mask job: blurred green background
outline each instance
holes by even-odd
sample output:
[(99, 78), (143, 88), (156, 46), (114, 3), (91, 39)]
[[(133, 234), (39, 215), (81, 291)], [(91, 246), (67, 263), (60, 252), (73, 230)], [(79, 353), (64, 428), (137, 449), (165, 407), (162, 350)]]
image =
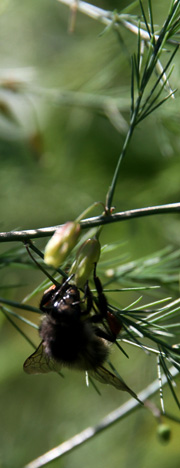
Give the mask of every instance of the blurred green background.
[[(129, 59), (112, 30), (102, 36), (103, 25), (78, 13), (74, 33), (68, 33), (70, 13), (67, 7), (56, 1), (44, 0), (2, 0), (0, 7), (0, 41), (1, 45), (0, 88), (0, 230), (27, 229), (59, 224), (74, 218), (88, 206), (98, 200), (104, 201), (124, 139), (129, 115), (130, 93), (130, 72)], [(127, 396), (109, 387), (101, 386), (102, 396), (98, 396), (92, 387), (86, 389), (84, 375), (66, 371), (64, 380), (55, 375), (29, 377), (24, 374), (22, 368), (23, 362), (32, 350), (15, 329), (1, 316), (0, 345), (1, 362), (0, 383), (0, 468), (19, 468), (32, 459), (91, 425), (127, 400)], [(174, 102), (170, 101), (140, 126), (135, 133), (122, 167), (114, 200), (117, 211), (157, 204), (176, 202), (180, 199), (179, 124), (179, 91)], [(180, 431), (177, 424), (170, 423), (172, 430), (172, 440), (167, 446), (159, 444), (156, 435), (156, 422), (150, 412), (141, 408), (137, 413), (127, 418), (74, 452), (55, 462), (54, 467), (95, 467), (150, 468), (179, 468), (179, 441)], [(153, 252), (169, 244), (179, 247), (179, 225), (177, 216), (167, 215), (130, 221), (106, 227), (103, 232), (102, 243), (127, 241), (125, 248), (132, 260)], [(124, 356), (113, 352), (113, 362), (129, 385), (138, 392), (156, 377), (155, 358), (126, 347), (131, 359), (127, 362)], [(1, 295), (20, 301), (43, 279), (42, 272), (14, 267), (1, 269)], [(168, 10), (169, 0), (152, 0), (155, 22), (161, 25)], [(101, 8), (119, 10), (128, 5), (127, 1), (96, 1)], [(179, 88), (180, 63), (178, 54), (174, 60), (175, 68), (172, 78), (172, 87)], [(134, 52), (135, 40), (131, 33), (121, 29), (128, 52)], [(164, 392), (167, 410), (177, 412), (167, 388)], [(122, 113), (121, 119), (117, 121), (113, 98), (117, 99)], [(18, 244), (0, 244), (1, 253)], [(38, 335), (27, 328), (29, 334), (38, 344)], [(39, 297), (30, 302), (37, 306)], [(46, 240), (37, 243), (42, 249)], [(131, 298), (124, 298), (120, 302), (130, 302)], [(20, 284), (20, 287), (6, 287)]]

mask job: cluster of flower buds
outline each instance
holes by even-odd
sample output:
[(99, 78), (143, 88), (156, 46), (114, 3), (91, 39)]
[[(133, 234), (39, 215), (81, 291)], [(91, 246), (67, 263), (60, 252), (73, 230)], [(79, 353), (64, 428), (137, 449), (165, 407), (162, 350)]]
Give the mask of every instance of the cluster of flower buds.
[[(56, 231), (47, 244), (45, 248), (44, 259), (45, 263), (52, 266), (56, 268), (63, 264), (69, 254), (76, 244), (79, 237), (81, 228), (79, 222), (68, 222), (58, 229)], [(73, 280), (78, 288), (83, 288), (91, 273), (99, 259), (100, 253), (100, 244), (97, 238), (93, 237), (86, 240), (81, 246), (77, 254), (76, 259), (73, 264), (70, 270), (69, 274), (74, 275)]]

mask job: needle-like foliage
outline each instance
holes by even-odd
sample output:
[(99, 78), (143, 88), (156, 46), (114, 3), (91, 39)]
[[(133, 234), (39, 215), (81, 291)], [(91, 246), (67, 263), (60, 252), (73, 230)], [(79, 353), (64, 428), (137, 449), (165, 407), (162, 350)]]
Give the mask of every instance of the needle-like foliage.
[[(0, 233), (0, 242), (21, 242), (20, 247), (11, 248), (0, 255), (0, 270), (2, 274), (1, 290), (5, 297), (0, 297), (0, 309), (3, 315), (28, 342), (32, 347), (36, 348), (31, 338), (32, 329), (38, 330), (37, 315), (43, 313), (40, 309), (31, 304), (31, 299), (43, 292), (52, 285), (59, 286), (69, 275), (70, 268), (82, 243), (89, 238), (100, 238), (101, 230), (105, 225), (130, 219), (137, 217), (180, 212), (180, 203), (136, 209), (123, 212), (114, 213), (113, 202), (122, 162), (127, 152), (132, 137), (136, 129), (159, 108), (166, 105), (166, 101), (176, 99), (176, 90), (169, 84), (174, 67), (173, 61), (180, 45), (180, 0), (172, 0), (163, 27), (155, 25), (152, 0), (147, 0), (146, 7), (142, 0), (136, 1), (120, 13), (106, 11), (82, 1), (72, 2), (68, 0), (57, 0), (71, 7), (73, 18), (71, 33), (75, 25), (75, 17), (78, 10), (104, 24), (105, 28), (100, 37), (103, 41), (103, 33), (115, 33), (121, 50), (129, 60), (131, 79), (129, 93), (129, 101), (125, 103), (124, 110), (129, 112), (129, 123), (125, 120), (121, 112), (123, 104), (122, 98), (112, 98), (112, 96), (82, 93), (78, 91), (42, 89), (25, 84), (23, 91), (42, 98), (52, 104), (61, 102), (75, 106), (102, 112), (125, 137), (120, 153), (116, 161), (109, 188), (107, 186), (104, 203), (99, 208), (104, 211), (99, 216), (86, 218), (87, 212), (78, 217), (81, 232), (88, 227), (88, 233), (82, 235), (80, 240), (59, 269), (44, 266), (44, 253), (31, 241), (53, 234), (58, 226), (47, 228)], [(96, 266), (103, 285), (103, 291), (107, 300), (108, 312), (119, 326), (115, 344), (122, 360), (128, 358), (127, 347), (136, 348), (155, 357), (154, 362), (157, 367), (158, 380), (140, 394), (143, 402), (159, 389), (161, 409), (161, 413), (166, 413), (166, 405), (164, 401), (162, 387), (166, 382), (176, 404), (180, 409), (180, 404), (175, 387), (175, 378), (180, 369), (180, 309), (179, 286), (180, 250), (171, 246), (137, 260), (130, 260), (122, 245), (110, 243), (106, 246), (102, 246), (100, 260)], [(7, 297), (7, 292), (15, 287), (21, 289), (25, 284), (6, 284), (4, 272), (17, 268), (26, 271), (38, 269), (43, 276), (43, 281), (18, 302)], [(92, 295), (92, 308), (90, 312), (95, 322), (99, 317), (94, 317), (98, 310), (99, 293), (94, 288), (94, 283), (89, 276), (86, 280)], [(123, 34), (124, 28), (136, 37), (135, 46), (130, 58)], [(138, 406), (141, 401), (138, 396), (136, 401), (117, 415), (112, 416), (113, 422)], [(50, 456), (29, 465), (27, 467), (42, 466), (57, 457), (58, 450), (55, 455)], [(106, 317), (101, 316), (101, 331), (106, 332), (111, 328)], [(107, 359), (107, 364), (119, 380), (124, 381), (111, 361)], [(105, 421), (91, 433), (90, 437), (109, 426), (109, 421)], [(92, 384), (99, 394), (99, 389), (94, 382), (93, 377), (86, 372), (86, 382)], [(84, 287), (77, 289), (81, 294), (80, 304), (86, 301)], [(139, 16), (130, 12), (139, 5)], [(137, 397), (134, 392), (130, 390), (131, 395)], [(37, 347), (43, 349), (43, 343)], [(130, 292), (134, 295), (129, 297)]]

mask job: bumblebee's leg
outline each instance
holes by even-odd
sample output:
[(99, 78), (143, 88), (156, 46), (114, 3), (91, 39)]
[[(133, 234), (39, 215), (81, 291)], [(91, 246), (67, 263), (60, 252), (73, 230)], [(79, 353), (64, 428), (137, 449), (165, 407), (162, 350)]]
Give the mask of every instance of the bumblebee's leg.
[(81, 314), (85, 316), (89, 314), (93, 307), (93, 299), (91, 291), (88, 284), (88, 281), (87, 281), (84, 288), (84, 297), (82, 301), (82, 302), (86, 300), (87, 301), (87, 305), (86, 310), (84, 310)]
[[(96, 275), (96, 265), (95, 263), (94, 272), (94, 281), (98, 295), (98, 306), (96, 309), (93, 303), (93, 296), (89, 287), (88, 280), (86, 283), (84, 289), (84, 297), (82, 301), (82, 303), (85, 299), (87, 301), (87, 305), (86, 310), (82, 312), (82, 315), (88, 315), (93, 308), (96, 313), (97, 313), (98, 311), (97, 318), (99, 314), (99, 318), (97, 320), (97, 322), (103, 321), (102, 320), (102, 318), (107, 318), (107, 311), (108, 313), (107, 305), (107, 301), (105, 296), (103, 292), (103, 289), (101, 283), (99, 279)], [(94, 321), (96, 322), (96, 318)], [(97, 317), (96, 316), (92, 316), (95, 317)]]
[(107, 300), (105, 295), (103, 292), (103, 288), (100, 279), (97, 277), (96, 272), (96, 265), (95, 263), (94, 272), (94, 281), (95, 285), (98, 295), (98, 308), (103, 318), (107, 318), (107, 314), (108, 310)]
[(115, 316), (108, 310), (108, 305), (106, 297), (104, 293), (103, 292), (103, 288), (100, 279), (97, 277), (96, 272), (96, 265), (95, 263), (94, 272), (94, 281), (98, 295), (98, 308), (102, 318), (105, 318), (108, 324), (110, 332), (111, 340), (109, 341), (115, 341), (117, 336), (118, 335), (120, 331), (122, 326), (119, 320), (117, 320)]
[(97, 336), (106, 340), (113, 343), (116, 341), (116, 336), (111, 333), (108, 333), (108, 331), (106, 331), (98, 327), (94, 327), (94, 331), (96, 335)]
[(93, 304), (93, 299), (91, 291), (88, 284), (88, 282), (87, 280), (84, 291), (85, 293), (85, 297), (87, 301), (87, 309), (86, 307), (87, 314), (89, 314), (92, 308)]

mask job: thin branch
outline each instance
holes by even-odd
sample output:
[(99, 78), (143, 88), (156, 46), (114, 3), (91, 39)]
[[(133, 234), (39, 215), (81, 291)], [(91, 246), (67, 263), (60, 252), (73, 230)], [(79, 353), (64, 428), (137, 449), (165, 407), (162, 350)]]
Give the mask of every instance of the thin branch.
[(23, 89), (34, 95), (47, 100), (47, 102), (54, 103), (57, 107), (57, 105), (61, 105), (72, 107), (74, 106), (89, 109), (96, 111), (100, 111), (104, 112), (104, 110), (115, 106), (121, 111), (127, 111), (129, 108), (129, 98), (125, 96), (117, 97), (110, 96), (103, 94), (96, 94), (78, 91), (67, 90), (58, 88), (58, 90), (55, 88), (45, 88), (41, 86), (30, 85), (26, 84)]
[[(130, 15), (120, 14), (116, 14), (117, 18), (117, 21), (115, 21), (113, 16), (111, 12), (108, 11), (95, 6), (83, 1), (78, 0), (77, 5), (77, 10), (84, 14), (85, 14), (95, 20), (97, 20), (107, 26), (111, 26), (114, 22), (114, 25), (119, 25), (120, 24), (132, 33), (136, 35), (137, 36), (139, 32), (139, 27), (132, 22), (132, 23), (126, 18)], [(147, 31), (142, 28), (140, 28), (140, 34), (142, 40), (150, 42), (149, 41), (149, 35)], [(72, 7), (74, 0), (58, 0), (60, 4), (61, 3), (64, 4), (70, 7)], [(154, 35), (155, 40), (158, 40), (159, 36), (158, 35)], [(174, 41), (170, 39), (168, 39), (169, 44), (170, 43), (174, 43)]]
[[(103, 215), (89, 218), (85, 219), (80, 222), (82, 229), (90, 228), (121, 221), (129, 220), (135, 218), (154, 215), (180, 213), (180, 202), (176, 202), (178, 203), (173, 203), (164, 205), (160, 205), (130, 210), (116, 213), (109, 215)], [(23, 241), (25, 240), (45, 237), (50, 236), (62, 225), (56, 225), (50, 227), (40, 228), (29, 230), (16, 231), (2, 232), (0, 234), (0, 243), (3, 242)]]
[[(63, 443), (49, 451), (44, 454), (28, 464), (24, 468), (39, 468), (62, 456), (63, 455), (68, 453), (75, 449), (106, 429), (110, 427), (115, 423), (133, 412), (137, 409), (141, 407), (140, 403), (136, 399), (131, 398), (130, 400), (109, 414), (104, 418), (95, 426), (87, 428), (80, 433)], [(138, 396), (143, 402), (152, 396), (159, 391), (159, 382), (157, 378), (156, 380), (143, 390)], [(173, 367), (169, 370), (174, 378), (178, 374), (178, 370)], [(162, 385), (164, 386), (167, 382), (165, 375), (162, 375)]]

